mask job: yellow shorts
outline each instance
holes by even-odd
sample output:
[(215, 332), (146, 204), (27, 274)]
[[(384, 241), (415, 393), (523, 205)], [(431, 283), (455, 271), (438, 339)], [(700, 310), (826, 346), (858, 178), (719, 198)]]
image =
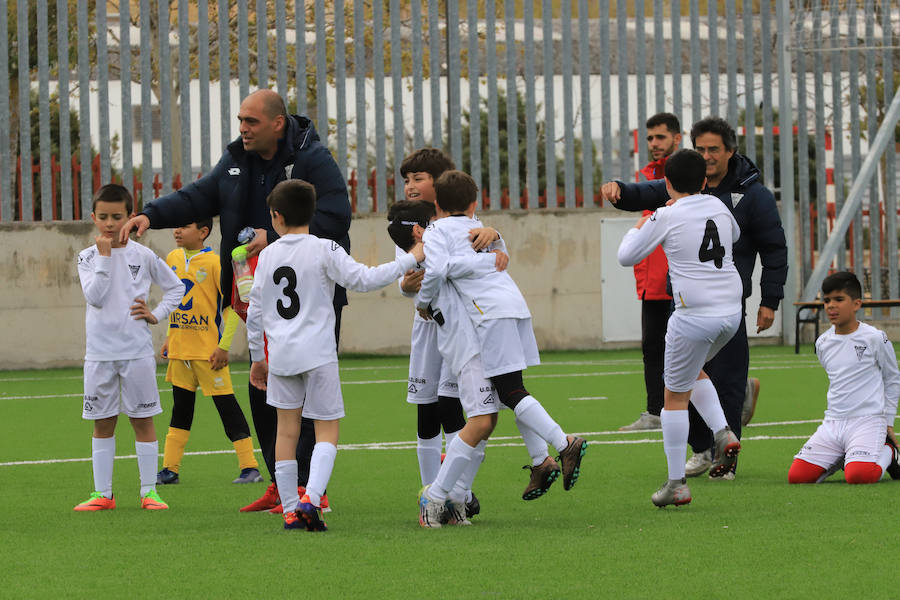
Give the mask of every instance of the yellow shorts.
[(192, 391), (196, 391), (198, 384), (205, 396), (215, 396), (233, 394), (232, 384), (228, 365), (218, 370), (213, 370), (211, 366), (207, 360), (189, 360), (169, 359), (166, 380), (175, 386)]

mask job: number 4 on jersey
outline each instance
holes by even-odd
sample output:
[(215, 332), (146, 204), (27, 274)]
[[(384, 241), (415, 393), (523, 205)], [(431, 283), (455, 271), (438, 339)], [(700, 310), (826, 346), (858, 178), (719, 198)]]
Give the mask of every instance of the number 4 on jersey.
[(698, 255), (700, 262), (714, 261), (716, 268), (721, 269), (723, 266), (723, 259), (725, 255), (725, 249), (721, 244), (718, 230), (714, 220), (707, 220), (704, 235), (700, 247)]

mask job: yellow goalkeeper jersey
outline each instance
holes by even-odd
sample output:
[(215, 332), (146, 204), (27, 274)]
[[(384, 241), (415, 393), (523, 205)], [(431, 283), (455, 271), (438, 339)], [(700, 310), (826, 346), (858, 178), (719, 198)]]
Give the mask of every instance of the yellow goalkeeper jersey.
[(208, 359), (219, 342), (221, 317), (220, 262), (219, 257), (211, 248), (207, 247), (188, 258), (184, 248), (177, 248), (168, 254), (166, 262), (185, 285), (185, 292), (181, 302), (169, 315), (168, 358), (184, 360)]

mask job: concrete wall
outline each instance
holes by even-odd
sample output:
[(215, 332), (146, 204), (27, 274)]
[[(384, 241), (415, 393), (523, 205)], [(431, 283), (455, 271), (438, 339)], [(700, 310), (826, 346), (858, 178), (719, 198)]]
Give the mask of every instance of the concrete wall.
[[(96, 232), (91, 222), (51, 223), (16, 223), (0, 225), (0, 281), (4, 281), (0, 302), (3, 344), (0, 348), (0, 369), (33, 368), (81, 364), (84, 350), (84, 300), (77, 275), (76, 258), (78, 252), (92, 244)], [(601, 320), (600, 225), (602, 218), (623, 216), (615, 210), (574, 210), (482, 213), (484, 221), (500, 230), (512, 251), (509, 271), (522, 289), (531, 309), (537, 338), (542, 349), (580, 349), (601, 347)], [(352, 293), (343, 315), (341, 352), (401, 353), (407, 351), (413, 310), (411, 301), (401, 296), (395, 285), (369, 294)], [(361, 262), (372, 264), (393, 259), (393, 247), (386, 233), (385, 215), (356, 215), (351, 228), (352, 255)], [(140, 241), (164, 257), (174, 246), (171, 230), (149, 231)], [(246, 337), (241, 329), (234, 339), (233, 356), (246, 358)], [(166, 329), (161, 325), (153, 327), (156, 346), (160, 346)], [(624, 300), (634, 301), (633, 287), (620, 290)], [(216, 226), (209, 242), (218, 249), (219, 230)], [(151, 303), (158, 302), (160, 295), (157, 289), (151, 290)], [(639, 323), (635, 323), (635, 340), (639, 338)]]

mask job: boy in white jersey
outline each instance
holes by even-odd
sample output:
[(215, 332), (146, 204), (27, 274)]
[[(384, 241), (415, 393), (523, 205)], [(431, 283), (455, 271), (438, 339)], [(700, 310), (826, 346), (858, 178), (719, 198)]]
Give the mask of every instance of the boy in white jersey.
[(675, 308), (667, 327), (664, 366), (665, 392), (661, 421), (669, 480), (650, 498), (656, 506), (681, 505), (691, 502), (691, 494), (685, 479), (685, 460), (689, 427), (688, 404), (692, 403), (715, 435), (716, 454), (710, 473), (713, 477), (728, 472), (736, 460), (741, 444), (728, 426), (715, 387), (701, 368), (734, 336), (742, 317), (741, 297), (742, 284), (732, 259), (732, 247), (741, 232), (729, 209), (718, 198), (698, 193), (706, 183), (706, 165), (703, 156), (694, 150), (683, 149), (671, 155), (665, 165), (666, 186), (671, 199), (669, 205), (641, 218), (625, 235), (618, 250), (618, 261), (624, 266), (633, 266), (661, 244), (668, 258)]
[(856, 276), (849, 272), (837, 272), (823, 279), (822, 288), (824, 306), (832, 327), (816, 340), (816, 354), (829, 378), (826, 409), (823, 422), (795, 456), (788, 473), (788, 483), (819, 483), (843, 466), (846, 483), (860, 484), (877, 482), (886, 470), (893, 479), (900, 479), (900, 465), (897, 461), (897, 445), (893, 426), (900, 395), (900, 374), (893, 346), (884, 332), (857, 320), (856, 312), (861, 306), (862, 288)]
[[(494, 256), (485, 256), (482, 269), (465, 276), (454, 272), (456, 264), (470, 260), (475, 252), (468, 242), (468, 232), (481, 224), (473, 217), (477, 199), (477, 186), (470, 176), (459, 171), (447, 171), (435, 183), (439, 219), (426, 230), (423, 239), (427, 247), (425, 275), (415, 304), (423, 318), (428, 318), (427, 307), (439, 302), (448, 281), (459, 295), (462, 310), (472, 322), (480, 356), (480, 375), (491, 382), (500, 401), (514, 410), (520, 429), (529, 428), (544, 440), (544, 450), (549, 442), (560, 452), (565, 489), (570, 489), (579, 477), (581, 459), (586, 449), (587, 442), (578, 436), (568, 436), (543, 408), (524, 388), (521, 371), (528, 366), (540, 363), (528, 308), (517, 286), (506, 272), (497, 271)], [(420, 493), (420, 521), (425, 527), (441, 518), (444, 504), (466, 464), (472, 460), (481, 444), (491, 435), (496, 419), (496, 414), (468, 420), (466, 425), (450, 446), (435, 482)], [(560, 473), (560, 469), (551, 458), (540, 485), (542, 494)]]
[[(247, 330), (252, 362), (249, 381), (258, 388), (267, 390), (267, 403), (277, 408), (278, 418), (275, 451), (276, 481), (283, 508), (284, 529), (327, 530), (321, 514), (321, 497), (328, 484), (336, 455), (340, 420), (344, 415), (335, 344), (333, 298), (335, 284), (358, 291), (371, 291), (388, 285), (424, 258), (421, 244), (399, 259), (376, 267), (368, 267), (354, 261), (338, 243), (309, 235), (309, 224), (315, 211), (315, 188), (304, 180), (290, 179), (277, 184), (267, 199), (274, 229), (281, 237), (260, 253), (248, 307)], [(305, 495), (298, 498), (296, 452), (301, 414), (315, 421), (316, 440)], [(264, 354), (264, 332), (268, 347), (268, 364)]]
[[(132, 199), (127, 189), (114, 183), (100, 187), (93, 197), (92, 219), (99, 233), (93, 245), (78, 254), (78, 272), (86, 302), (86, 350), (84, 366), (84, 388), (83, 419), (93, 420), (92, 455), (94, 490), (89, 499), (75, 506), (75, 511), (93, 511), (114, 509), (116, 505), (112, 489), (112, 477), (116, 446), (114, 434), (119, 412), (125, 412), (135, 432), (135, 448), (139, 470), (141, 508), (153, 510), (167, 509), (168, 505), (161, 500), (155, 489), (159, 447), (152, 417), (162, 412), (156, 380), (156, 366), (149, 324), (159, 323), (180, 303), (185, 287), (163, 260), (149, 249), (131, 240), (119, 243), (119, 233), (132, 210)], [(152, 282), (163, 288), (164, 299), (151, 311), (146, 302)]]

